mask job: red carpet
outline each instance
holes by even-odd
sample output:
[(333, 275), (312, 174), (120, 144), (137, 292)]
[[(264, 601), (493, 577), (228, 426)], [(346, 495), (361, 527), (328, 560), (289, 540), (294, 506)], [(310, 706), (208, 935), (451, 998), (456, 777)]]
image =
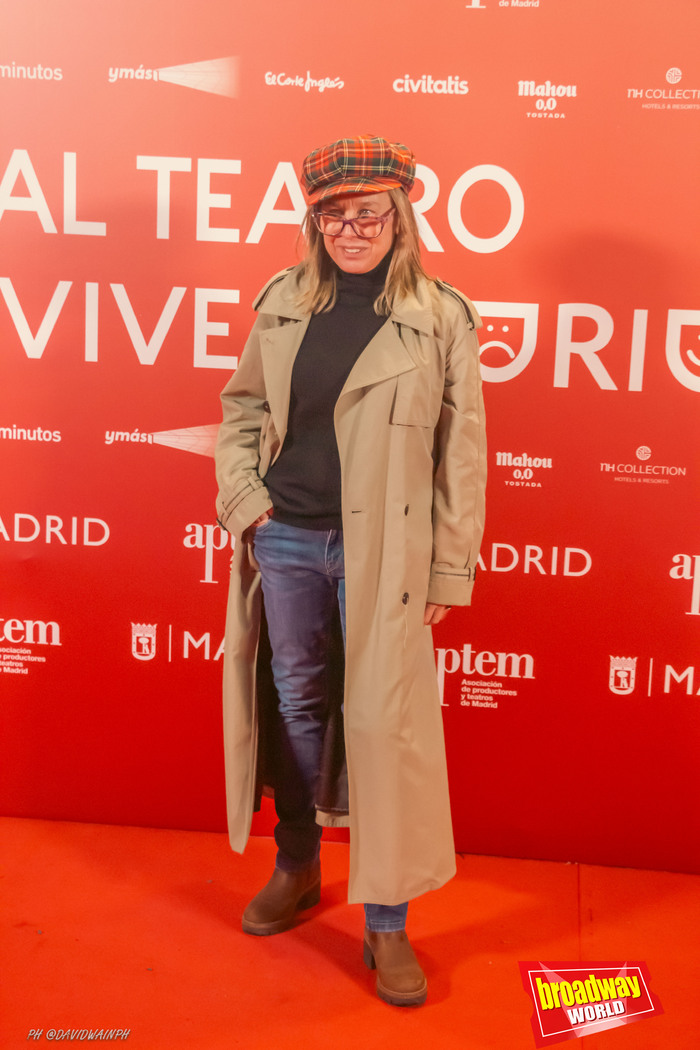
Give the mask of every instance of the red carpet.
[[(1, 1049), (58, 1043), (46, 1037), (49, 1030), (129, 1030), (128, 1038), (108, 1044), (151, 1050), (186, 1048), (265, 1050), (411, 1050), (425, 1047), (440, 1050), (529, 1050), (535, 1046), (530, 1020), (532, 1006), (522, 987), (518, 960), (645, 961), (665, 1015), (568, 1043), (572, 1050), (695, 1050), (700, 1042), (700, 877), (674, 874), (470, 856), (459, 857), (457, 878), (442, 890), (411, 903), (408, 932), (430, 981), (427, 1005), (405, 1010), (384, 1005), (373, 994), (373, 975), (363, 966), (361, 953), (362, 909), (345, 903), (348, 846), (334, 842), (323, 846), (323, 898), (295, 929), (268, 939), (243, 935), (238, 924), (243, 906), (269, 875), (275, 851), (271, 839), (253, 839), (244, 858), (231, 853), (224, 835), (4, 818), (1, 823), (4, 842)], [(61, 1045), (96, 1045), (86, 1040), (62, 1040)], [(27, 1036), (43, 1028), (39, 1040)]]

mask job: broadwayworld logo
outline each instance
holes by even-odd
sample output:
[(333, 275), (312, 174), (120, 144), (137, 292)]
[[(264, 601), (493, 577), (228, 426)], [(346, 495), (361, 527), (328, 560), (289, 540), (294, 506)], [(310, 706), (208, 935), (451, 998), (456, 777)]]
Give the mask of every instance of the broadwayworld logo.
[(558, 963), (521, 962), (519, 966), (524, 987), (531, 998), (535, 1009), (531, 1019), (536, 1046), (543, 1047), (571, 1038), (589, 1035), (663, 1013), (659, 1000), (651, 991), (648, 969), (644, 963), (606, 963), (602, 964)]

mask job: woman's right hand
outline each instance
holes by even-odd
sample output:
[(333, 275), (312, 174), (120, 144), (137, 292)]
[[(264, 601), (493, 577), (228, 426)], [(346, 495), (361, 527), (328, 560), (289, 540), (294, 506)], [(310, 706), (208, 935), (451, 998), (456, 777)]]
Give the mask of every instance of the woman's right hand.
[(252, 536), (257, 528), (272, 518), (273, 514), (272, 508), (271, 510), (265, 512), (252, 522), (244, 532), (242, 538), (244, 542), (249, 542), (252, 538)]

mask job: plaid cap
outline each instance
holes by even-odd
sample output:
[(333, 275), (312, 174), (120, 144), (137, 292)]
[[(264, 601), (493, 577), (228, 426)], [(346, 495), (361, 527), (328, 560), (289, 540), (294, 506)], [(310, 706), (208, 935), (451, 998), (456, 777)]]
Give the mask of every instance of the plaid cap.
[(359, 193), (373, 193), (400, 188), (408, 193), (414, 184), (416, 164), (414, 154), (403, 144), (389, 142), (383, 138), (362, 135), (352, 138), (345, 138), (314, 150), (305, 158), (302, 168), (302, 181), (310, 204), (342, 194)]

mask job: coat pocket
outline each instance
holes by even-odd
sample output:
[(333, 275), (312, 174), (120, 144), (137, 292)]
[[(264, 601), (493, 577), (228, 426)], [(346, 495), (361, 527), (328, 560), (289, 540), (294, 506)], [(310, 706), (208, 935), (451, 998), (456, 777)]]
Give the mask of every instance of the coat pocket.
[[(436, 425), (437, 418), (431, 382), (431, 377), (427, 369), (416, 368), (397, 376), (395, 393), (391, 416), (391, 423), (396, 425), (424, 427), (428, 428)], [(439, 413), (439, 398), (437, 411)]]

